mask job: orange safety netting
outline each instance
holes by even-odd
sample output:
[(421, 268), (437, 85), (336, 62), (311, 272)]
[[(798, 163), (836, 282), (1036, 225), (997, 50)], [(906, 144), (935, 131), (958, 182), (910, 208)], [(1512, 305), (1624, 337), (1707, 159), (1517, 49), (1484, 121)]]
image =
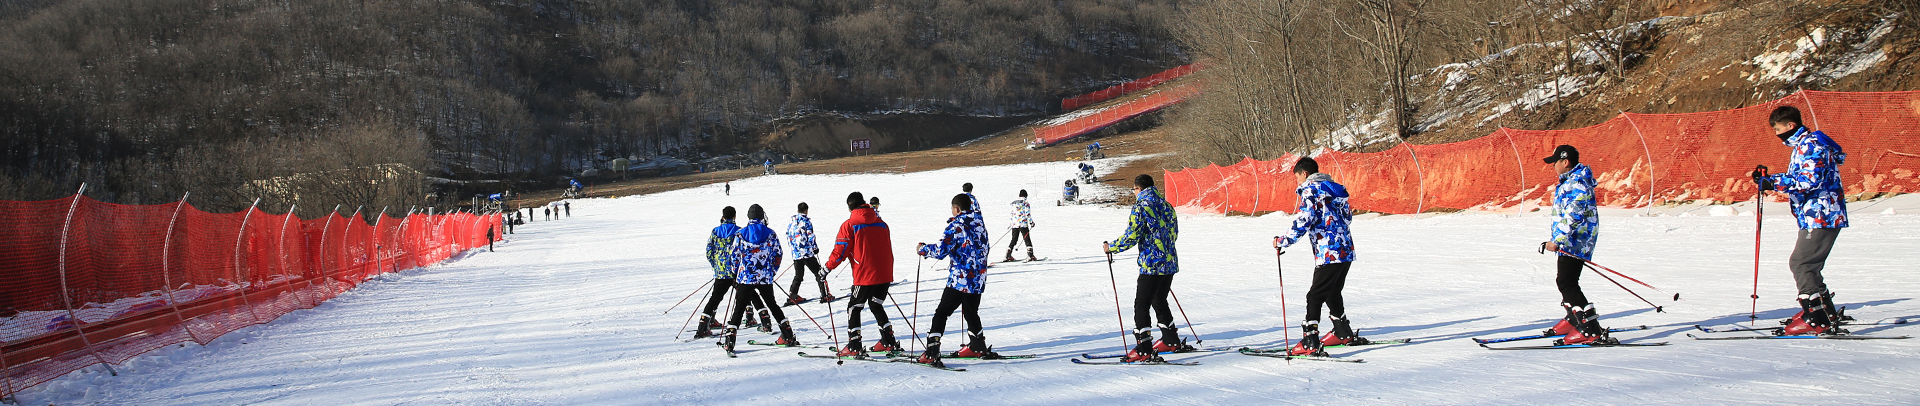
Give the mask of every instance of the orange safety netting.
[[(1544, 204), (1557, 177), (1542, 160), (1556, 145), (1573, 145), (1580, 150), (1582, 163), (1591, 167), (1599, 184), (1596, 195), (1601, 206), (1635, 208), (1686, 200), (1737, 201), (1752, 199), (1756, 190), (1746, 173), (1763, 164), (1776, 173), (1785, 170), (1791, 151), (1774, 136), (1766, 121), (1773, 108), (1784, 105), (1799, 107), (1807, 127), (1828, 133), (1849, 156), (1840, 169), (1849, 196), (1908, 193), (1920, 189), (1920, 113), (1920, 92), (1800, 92), (1765, 104), (1732, 110), (1681, 114), (1622, 114), (1599, 125), (1569, 130), (1520, 130), (1503, 128), (1486, 136), (1462, 142), (1432, 145), (1401, 145), (1374, 154), (1325, 151), (1314, 157), (1323, 171), (1349, 188), (1354, 209), (1403, 215), (1437, 209), (1487, 210), (1531, 210)], [(1290, 154), (1272, 161), (1245, 160), (1228, 167), (1193, 168), (1164, 174), (1168, 201), (1183, 211), (1204, 213), (1291, 211), (1297, 207), (1291, 168), (1298, 157)]]
[(1145, 77), (1072, 98), (1063, 99), (1061, 103), (1062, 111), (1072, 110), (1104, 101), (1129, 93), (1149, 88), (1184, 76), (1203, 69), (1202, 64), (1194, 63), (1173, 68)]
[(1045, 124), (1035, 129), (1034, 145), (1051, 145), (1098, 130), (1133, 117), (1152, 112), (1184, 100), (1199, 93), (1201, 87), (1196, 83), (1188, 83), (1180, 86), (1164, 90), (1100, 110), (1066, 115), (1061, 122)]
[(274, 215), (255, 209), (234, 213), (206, 213), (183, 203), (135, 206), (106, 203), (76, 195), (63, 200), (0, 203), (0, 279), (0, 387), (1, 397), (97, 363), (118, 363), (160, 347), (191, 340), (201, 344), (243, 327), (268, 322), (294, 310), (311, 308), (378, 274), (437, 263), (465, 249), (488, 245), (487, 232), (499, 237), (500, 215), (449, 214), (394, 217), (379, 215), (375, 224), (336, 214), (306, 221), (289, 214)]

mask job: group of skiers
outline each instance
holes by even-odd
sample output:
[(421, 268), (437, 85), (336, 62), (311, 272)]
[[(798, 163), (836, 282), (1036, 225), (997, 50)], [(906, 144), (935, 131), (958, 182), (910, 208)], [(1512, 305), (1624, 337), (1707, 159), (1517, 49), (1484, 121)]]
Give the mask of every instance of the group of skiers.
[[(1833, 303), (1820, 272), (1840, 230), (1848, 226), (1843, 187), (1836, 167), (1846, 160), (1839, 146), (1826, 134), (1803, 127), (1797, 108), (1778, 107), (1768, 121), (1782, 142), (1793, 148), (1789, 170), (1769, 175), (1762, 166), (1750, 174), (1759, 190), (1787, 193), (1800, 229), (1789, 265), (1797, 284), (1801, 309), (1781, 331), (1786, 335), (1848, 334), (1837, 325), (1847, 319)], [(1349, 191), (1319, 169), (1313, 158), (1300, 158), (1292, 167), (1299, 203), (1290, 230), (1272, 241), (1278, 255), (1304, 239), (1311, 244), (1316, 264), (1308, 292), (1302, 339), (1281, 352), (1287, 356), (1324, 357), (1328, 346), (1367, 344), (1369, 340), (1356, 334), (1345, 311), (1342, 294), (1355, 254)], [(1179, 233), (1177, 217), (1148, 174), (1134, 177), (1132, 187), (1136, 200), (1123, 235), (1102, 244), (1110, 264), (1113, 255), (1133, 248), (1138, 251), (1133, 316), (1135, 345), (1121, 362), (1142, 363), (1164, 362), (1158, 354), (1194, 351), (1179, 335), (1169, 304), (1174, 276), (1179, 272), (1176, 244)], [(1554, 345), (1606, 345), (1618, 343), (1599, 322), (1598, 311), (1582, 292), (1578, 277), (1595, 252), (1599, 219), (1595, 196), (1596, 179), (1573, 145), (1559, 145), (1542, 162), (1552, 165), (1559, 177), (1552, 191), (1552, 212), (1548, 239), (1540, 244), (1540, 251), (1556, 253), (1557, 285), (1565, 315), (1545, 335), (1565, 336)], [(989, 240), (981, 210), (970, 183), (950, 199), (952, 217), (938, 242), (917, 244), (918, 256), (949, 260), (949, 274), (919, 362), (938, 366), (942, 357), (998, 358), (986, 344), (977, 310), (984, 290)], [(902, 352), (882, 304), (892, 281), (892, 249), (887, 225), (877, 213), (877, 198), (869, 202), (855, 191), (846, 198), (851, 216), (841, 227), (824, 269), (833, 270), (843, 261), (851, 262), (855, 286), (849, 303), (848, 342), (836, 355), (863, 358), (870, 352)], [(716, 289), (707, 306), (703, 326), (711, 323), (713, 312), (728, 285), (738, 292), (723, 344), (731, 351), (742, 313), (749, 306), (760, 306), (764, 326), (778, 322), (781, 344), (798, 345), (782, 313), (760, 303), (773, 303), (769, 284), (782, 254), (758, 204), (749, 208), (747, 228), (733, 226), (733, 207), (723, 208), (723, 224), (715, 229), (708, 246), (709, 261), (714, 264)], [(832, 301), (819, 266), (805, 202), (787, 230), (798, 270), (806, 260), (820, 284), (822, 301)], [(1028, 232), (1034, 225), (1024, 189), (1014, 203), (1013, 236), (1004, 260), (1012, 261), (1014, 247), (1025, 237), (1029, 260), (1036, 260)], [(967, 322), (967, 345), (956, 354), (944, 355), (939, 352), (948, 317), (958, 308)], [(879, 326), (881, 340), (870, 348), (862, 348), (860, 312), (870, 310)], [(1323, 304), (1333, 328), (1322, 335), (1319, 323)], [(798, 290), (802, 272), (797, 272), (792, 288)], [(800, 298), (790, 296), (787, 303), (801, 303)]]

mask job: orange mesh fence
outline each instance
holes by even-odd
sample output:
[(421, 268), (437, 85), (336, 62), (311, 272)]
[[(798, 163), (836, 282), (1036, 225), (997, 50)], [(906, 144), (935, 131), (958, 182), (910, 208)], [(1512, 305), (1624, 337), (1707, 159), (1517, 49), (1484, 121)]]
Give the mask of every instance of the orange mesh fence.
[(1101, 129), (1127, 119), (1151, 112), (1182, 101), (1199, 93), (1200, 87), (1195, 83), (1188, 83), (1180, 86), (1155, 92), (1155, 93), (1099, 110), (1070, 113), (1036, 128), (1033, 144), (1045, 146), (1054, 144)]
[(1149, 76), (1111, 87), (1072, 98), (1063, 99), (1061, 103), (1063, 112), (1094, 104), (1133, 92), (1146, 89), (1198, 71), (1203, 68), (1201, 64), (1197, 63), (1172, 68)]
[[(1675, 201), (1739, 201), (1751, 199), (1755, 191), (1747, 172), (1762, 164), (1777, 172), (1785, 169), (1791, 150), (1775, 137), (1767, 123), (1771, 110), (1782, 105), (1799, 107), (1807, 127), (1829, 134), (1849, 156), (1840, 169), (1847, 193), (1857, 198), (1912, 192), (1920, 187), (1920, 92), (1867, 92), (1853, 93), (1804, 91), (1764, 104), (1731, 110), (1680, 114), (1623, 114), (1595, 126), (1565, 130), (1522, 130), (1502, 128), (1489, 135), (1461, 142), (1433, 145), (1402, 145), (1372, 154), (1323, 151), (1315, 157), (1323, 171), (1348, 187), (1354, 209), (1400, 214), (1446, 209), (1495, 211), (1531, 210), (1544, 205), (1557, 176), (1542, 160), (1556, 145), (1573, 145), (1580, 150), (1582, 163), (1591, 167), (1599, 184), (1596, 196), (1603, 207), (1640, 208)], [(1189, 213), (1293, 211), (1296, 206), (1291, 166), (1297, 157), (1290, 155), (1271, 161), (1246, 160), (1229, 167), (1192, 168), (1164, 174), (1169, 201)]]
[(306, 221), (289, 214), (271, 214), (253, 208), (237, 213), (206, 213), (183, 203), (137, 206), (112, 204), (77, 196), (57, 200), (26, 202), (0, 201), (0, 266), (0, 343), (0, 397), (97, 363), (118, 363), (163, 346), (188, 341), (204, 344), (239, 328), (271, 321), (294, 310), (314, 307), (376, 274), (439, 262), (465, 249), (486, 245), (490, 226), (497, 238), (501, 216), (472, 214), (381, 216), (377, 226), (336, 214)]

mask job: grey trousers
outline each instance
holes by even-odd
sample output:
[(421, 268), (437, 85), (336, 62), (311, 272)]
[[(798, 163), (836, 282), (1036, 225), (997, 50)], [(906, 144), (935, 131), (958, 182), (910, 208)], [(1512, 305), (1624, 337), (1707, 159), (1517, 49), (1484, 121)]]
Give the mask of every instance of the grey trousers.
[(1788, 262), (1800, 294), (1820, 294), (1828, 291), (1822, 273), (1826, 261), (1841, 229), (1837, 228), (1800, 229), (1796, 243)]

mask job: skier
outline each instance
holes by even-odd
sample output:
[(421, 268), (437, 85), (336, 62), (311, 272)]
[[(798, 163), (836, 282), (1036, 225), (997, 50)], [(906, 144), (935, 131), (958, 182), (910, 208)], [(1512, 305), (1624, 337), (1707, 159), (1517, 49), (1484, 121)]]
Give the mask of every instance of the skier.
[(970, 202), (970, 210), (976, 213), (980, 213), (982, 212), (977, 198), (972, 194), (973, 186), (970, 182), (966, 183), (963, 183), (962, 188), (963, 194), (966, 195)]
[(1565, 335), (1555, 345), (1596, 344), (1617, 343), (1599, 323), (1595, 307), (1584, 295), (1579, 284), (1579, 277), (1586, 261), (1590, 261), (1597, 241), (1598, 216), (1594, 191), (1596, 182), (1589, 167), (1581, 163), (1577, 149), (1569, 145), (1560, 145), (1543, 161), (1552, 165), (1559, 176), (1554, 192), (1550, 240), (1542, 243), (1543, 252), (1558, 252), (1556, 280), (1567, 316), (1550, 329), (1549, 335)]
[(880, 201), (877, 196), (871, 198), (868, 205), (876, 214), (880, 205)]
[[(1368, 340), (1354, 333), (1346, 316), (1342, 293), (1355, 253), (1354, 243), (1348, 225), (1353, 217), (1348, 203), (1349, 195), (1344, 186), (1333, 181), (1330, 175), (1318, 172), (1317, 161), (1303, 156), (1297, 161), (1292, 172), (1298, 185), (1295, 191), (1300, 198), (1295, 218), (1289, 235), (1274, 238), (1274, 247), (1279, 250), (1291, 246), (1304, 236), (1310, 236), (1316, 261), (1312, 282), (1307, 295), (1307, 315), (1302, 325), (1303, 335), (1300, 341), (1288, 351), (1289, 355), (1303, 356), (1307, 355), (1326, 356), (1322, 346), (1366, 344)], [(1331, 317), (1334, 329), (1322, 338), (1319, 333), (1320, 310), (1323, 303)]]
[(486, 232), (486, 236), (488, 244), (489, 252), (494, 252), (494, 228), (490, 225)]
[[(738, 231), (727, 251), (737, 271), (733, 309), (722, 345), (730, 354), (734, 351), (737, 332), (741, 325), (741, 319), (751, 302), (772, 303), (774, 278), (783, 257), (778, 234), (768, 227), (763, 208), (755, 203), (749, 207), (747, 213), (749, 223)], [(762, 319), (766, 319), (769, 312), (778, 324), (779, 337), (774, 345), (795, 346), (799, 344), (782, 310), (778, 307), (761, 306), (758, 312)], [(762, 323), (763, 331), (768, 323)]]
[(1838, 167), (1845, 163), (1846, 155), (1840, 146), (1823, 132), (1811, 130), (1803, 125), (1798, 109), (1790, 106), (1780, 106), (1771, 113), (1769, 123), (1776, 135), (1786, 145), (1793, 148), (1787, 170), (1781, 173), (1764, 175), (1757, 170), (1750, 173), (1759, 189), (1786, 193), (1800, 230), (1788, 264), (1796, 283), (1801, 311), (1790, 319), (1782, 331), (1783, 335), (1841, 335), (1849, 333), (1836, 325), (1850, 319), (1834, 304), (1831, 293), (1824, 282), (1823, 269), (1841, 230), (1849, 226), (1844, 189)]
[(851, 215), (841, 226), (837, 233), (834, 247), (824, 268), (834, 270), (843, 260), (851, 262), (854, 285), (848, 307), (848, 344), (836, 354), (845, 357), (866, 357), (868, 349), (862, 348), (860, 314), (863, 309), (872, 311), (882, 337), (870, 350), (876, 352), (891, 353), (901, 351), (883, 305), (888, 296), (887, 291), (893, 280), (893, 261), (889, 228), (870, 205), (862, 202), (866, 199), (857, 191), (849, 194), (846, 200)]
[(570, 217), (570, 202), (563, 202), (562, 205), (567, 217)]
[(802, 202), (797, 205), (797, 213), (792, 218), (787, 231), (787, 237), (794, 256), (793, 265), (795, 272), (789, 293), (787, 304), (796, 305), (803, 301), (798, 294), (798, 290), (806, 275), (810, 272), (818, 282), (820, 294), (819, 299), (822, 303), (830, 302), (834, 299), (830, 293), (825, 280), (825, 275), (817, 259), (818, 249), (811, 221), (808, 215), (809, 208), (807, 203)]
[(730, 196), (730, 182), (724, 182), (724, 191), (725, 195)]
[(921, 257), (950, 260), (950, 274), (929, 330), (924, 353), (916, 362), (942, 367), (940, 343), (948, 319), (956, 308), (960, 309), (967, 324), (969, 341), (965, 347), (956, 353), (955, 357), (975, 357), (983, 359), (1000, 359), (985, 343), (978, 309), (984, 288), (989, 237), (978, 212), (968, 210), (973, 200), (965, 194), (956, 194), (950, 201), (953, 217), (951, 217), (940, 241), (933, 244), (920, 243), (915, 250)]
[[(714, 228), (710, 234), (706, 249), (706, 257), (714, 272), (713, 290), (703, 311), (700, 326), (696, 332), (695, 338), (703, 338), (715, 336), (710, 329), (724, 326), (719, 323), (715, 316), (718, 307), (735, 283), (736, 274), (732, 256), (727, 251), (741, 228), (735, 224), (736, 212), (734, 207), (728, 206), (722, 209), (721, 225)], [(755, 306), (764, 307), (754, 299)]]
[(1028, 261), (1038, 261), (1037, 257), (1035, 257), (1031, 240), (1030, 230), (1034, 225), (1030, 206), (1027, 201), (1028, 193), (1023, 189), (1019, 191), (1019, 198), (1009, 203), (1013, 205), (1011, 239), (1004, 262), (1010, 262), (1015, 260), (1012, 254), (1016, 245), (1024, 241), (1027, 246)]
[[(1175, 212), (1154, 187), (1151, 175), (1141, 174), (1134, 179), (1133, 191), (1138, 201), (1131, 211), (1126, 233), (1110, 243), (1103, 243), (1103, 251), (1110, 256), (1138, 245), (1140, 274), (1137, 279), (1134, 303), (1134, 335), (1138, 344), (1122, 360), (1126, 362), (1161, 361), (1158, 352), (1184, 352), (1193, 350), (1180, 337), (1167, 301), (1173, 276), (1178, 272), (1178, 262), (1174, 243), (1178, 236), (1178, 226)], [(1149, 307), (1158, 317), (1158, 328), (1162, 330), (1162, 339), (1157, 342), (1153, 340), (1149, 323)]]

